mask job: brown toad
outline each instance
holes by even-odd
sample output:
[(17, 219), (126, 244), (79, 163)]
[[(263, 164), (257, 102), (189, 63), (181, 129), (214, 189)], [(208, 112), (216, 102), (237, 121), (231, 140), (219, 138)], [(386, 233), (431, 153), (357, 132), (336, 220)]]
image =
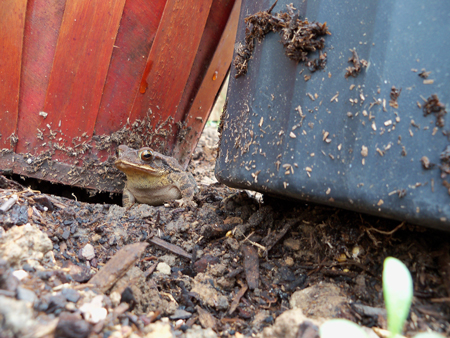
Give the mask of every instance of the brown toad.
[(144, 147), (138, 150), (133, 149), (121, 144), (118, 148), (118, 157), (115, 164), (118, 169), (125, 173), (127, 177), (127, 181), (124, 188), (122, 202), (124, 207), (128, 207), (137, 202), (152, 205), (160, 205), (166, 202), (181, 199), (181, 205), (193, 205), (192, 199), (198, 188), (193, 176), (189, 173), (184, 171), (177, 161), (174, 158), (160, 154), (147, 147)]

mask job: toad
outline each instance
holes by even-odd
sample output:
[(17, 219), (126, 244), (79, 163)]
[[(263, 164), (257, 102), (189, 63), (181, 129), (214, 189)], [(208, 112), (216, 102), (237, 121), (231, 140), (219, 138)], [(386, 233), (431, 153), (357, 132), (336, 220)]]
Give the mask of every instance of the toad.
[(121, 144), (118, 148), (118, 157), (114, 165), (120, 170), (125, 173), (127, 177), (127, 181), (124, 188), (122, 202), (124, 207), (128, 207), (137, 202), (152, 205), (160, 205), (166, 202), (175, 200), (179, 200), (181, 205), (194, 205), (192, 199), (194, 195), (198, 190), (197, 185), (192, 175), (184, 170), (174, 158), (160, 154), (147, 147), (144, 147), (138, 150), (133, 149)]

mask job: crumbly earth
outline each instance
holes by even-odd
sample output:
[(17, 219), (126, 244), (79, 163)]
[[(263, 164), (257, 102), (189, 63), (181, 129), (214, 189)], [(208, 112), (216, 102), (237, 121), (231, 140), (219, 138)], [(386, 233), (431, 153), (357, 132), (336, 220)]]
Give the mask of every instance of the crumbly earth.
[(0, 207), (15, 194), (18, 198), (9, 210), (0, 215), (0, 337), (309, 337), (328, 318), (345, 318), (364, 326), (372, 336), (386, 327), (381, 278), (384, 259), (389, 256), (397, 257), (410, 269), (414, 283), (414, 301), (403, 333), (408, 337), (429, 330), (450, 336), (450, 257), (449, 234), (398, 222), (309, 203), (276, 199), (246, 191), (235, 190), (217, 183), (213, 171), (217, 133), (215, 127), (207, 127), (191, 161), (190, 169), (201, 189), (195, 199), (198, 207), (180, 208), (176, 202), (163, 206), (136, 205), (128, 209), (118, 205), (85, 203), (30, 190), (0, 176)]

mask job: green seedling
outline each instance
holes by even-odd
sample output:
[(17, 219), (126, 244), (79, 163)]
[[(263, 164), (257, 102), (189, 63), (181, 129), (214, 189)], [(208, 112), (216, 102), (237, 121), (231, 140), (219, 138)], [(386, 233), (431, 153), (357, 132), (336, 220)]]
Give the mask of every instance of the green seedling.
[[(410, 310), (413, 294), (413, 284), (411, 274), (405, 265), (399, 260), (393, 257), (389, 257), (384, 260), (383, 279), (383, 289), (385, 304), (387, 312), (387, 321), (390, 334), (389, 338), (399, 337)], [(368, 336), (361, 327), (350, 321), (342, 319), (333, 319), (323, 324), (320, 328), (320, 338), (368, 338)], [(415, 336), (415, 338), (445, 338), (434, 332), (430, 333), (422, 333)]]
[(399, 260), (393, 257), (389, 257), (384, 260), (383, 279), (383, 291), (387, 315), (387, 321), (388, 329), (390, 332), (390, 338), (392, 338), (401, 333), (404, 324), (407, 318), (409, 313), (413, 295), (413, 284), (411, 275), (407, 267)]

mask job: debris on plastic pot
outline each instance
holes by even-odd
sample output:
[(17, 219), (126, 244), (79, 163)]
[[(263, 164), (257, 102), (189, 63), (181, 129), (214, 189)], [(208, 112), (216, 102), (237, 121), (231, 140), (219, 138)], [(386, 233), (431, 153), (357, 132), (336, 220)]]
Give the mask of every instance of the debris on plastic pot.
[[(288, 6), (288, 12), (271, 13), (277, 2), (277, 0), (269, 10), (256, 13), (245, 18), (246, 28), (245, 44), (237, 43), (236, 48), (236, 56), (234, 61), (234, 65), (237, 71), (235, 76), (236, 78), (247, 73), (249, 59), (251, 58), (255, 45), (255, 39), (261, 42), (267, 33), (274, 32), (278, 32), (281, 36), (281, 41), (286, 51), (286, 55), (292, 60), (299, 62), (305, 62), (311, 72), (324, 68), (326, 64), (326, 53), (321, 52), (325, 46), (325, 40), (322, 36), (331, 34), (328, 29), (326, 22), (322, 24), (317, 22), (309, 22), (306, 18), (303, 22), (295, 12), (294, 6)], [(317, 51), (319, 50), (320, 54), (318, 59), (310, 60), (308, 58), (309, 53)]]

